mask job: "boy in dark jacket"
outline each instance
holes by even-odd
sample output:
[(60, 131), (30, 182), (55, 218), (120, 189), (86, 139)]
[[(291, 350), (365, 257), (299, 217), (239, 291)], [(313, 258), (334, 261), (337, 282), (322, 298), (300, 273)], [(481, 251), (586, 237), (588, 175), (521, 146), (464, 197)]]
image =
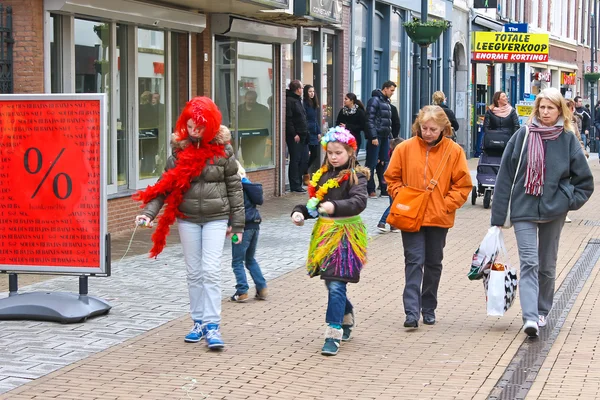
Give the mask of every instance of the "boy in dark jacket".
[(249, 299), (248, 292), (249, 288), (246, 275), (244, 268), (244, 262), (256, 286), (256, 293), (255, 298), (259, 300), (266, 300), (268, 294), (266, 282), (259, 265), (255, 258), (255, 254), (258, 240), (260, 225), (262, 220), (259, 212), (256, 206), (263, 204), (263, 190), (261, 184), (253, 184), (247, 179), (245, 171), (241, 165), (238, 165), (238, 173), (241, 178), (244, 196), (245, 218), (246, 222), (244, 234), (241, 243), (236, 244), (232, 244), (232, 267), (236, 280), (236, 292), (229, 300), (236, 302), (244, 302)]

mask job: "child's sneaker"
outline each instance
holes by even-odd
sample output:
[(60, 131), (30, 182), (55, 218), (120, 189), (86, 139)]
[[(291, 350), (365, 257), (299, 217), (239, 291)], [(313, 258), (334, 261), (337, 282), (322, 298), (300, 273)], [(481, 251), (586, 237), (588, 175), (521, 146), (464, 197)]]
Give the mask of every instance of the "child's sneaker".
[(349, 341), (351, 337), (351, 334), (355, 324), (355, 319), (353, 310), (349, 313), (344, 315), (342, 326), (343, 333), (342, 337), (342, 341)]
[(230, 297), (230, 301), (235, 302), (239, 302), (239, 303), (247, 301), (249, 297), (247, 293), (241, 294), (235, 293), (234, 295)]
[(258, 289), (255, 296), (255, 299), (260, 300), (267, 300), (268, 294), (268, 289), (265, 287), (266, 288)]
[(202, 321), (198, 320), (199, 321), (194, 321), (194, 325), (191, 331), (185, 336), (184, 341), (190, 343), (194, 343), (198, 342), (203, 338), (204, 334), (202, 325)]
[(385, 223), (378, 223), (377, 228), (380, 232), (385, 233), (389, 232), (388, 231)]
[(343, 334), (343, 330), (334, 328), (329, 325), (326, 329), (325, 338), (325, 342), (322, 348), (321, 353), (323, 355), (328, 355), (335, 356), (338, 352)]
[(224, 348), (224, 343), (222, 339), (218, 324), (206, 324), (206, 337), (207, 347), (212, 350), (216, 350)]

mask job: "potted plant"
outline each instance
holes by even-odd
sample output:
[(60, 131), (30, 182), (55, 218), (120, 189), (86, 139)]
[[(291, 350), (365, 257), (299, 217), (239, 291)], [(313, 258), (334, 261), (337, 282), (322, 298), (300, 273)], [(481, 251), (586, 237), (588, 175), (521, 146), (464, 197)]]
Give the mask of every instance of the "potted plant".
[(403, 25), (407, 34), (411, 39), (414, 42), (418, 44), (422, 47), (426, 47), (435, 42), (443, 32), (450, 27), (450, 22), (443, 20), (429, 20), (424, 22), (418, 19), (414, 19), (413, 21), (404, 23)]
[(599, 80), (600, 78), (600, 72), (592, 72), (590, 73), (585, 73), (584, 75), (584, 79), (589, 82), (595, 82)]

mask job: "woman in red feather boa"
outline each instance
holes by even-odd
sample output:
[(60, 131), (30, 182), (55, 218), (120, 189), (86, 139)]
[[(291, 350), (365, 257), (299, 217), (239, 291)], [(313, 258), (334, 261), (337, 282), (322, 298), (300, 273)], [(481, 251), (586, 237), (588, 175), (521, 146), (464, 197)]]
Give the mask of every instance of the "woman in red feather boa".
[[(226, 235), (237, 234), (237, 243), (242, 241), (245, 219), (242, 187), (228, 129), (221, 125), (222, 116), (214, 102), (207, 97), (197, 97), (188, 102), (177, 122), (172, 140), (173, 154), (169, 157), (165, 171), (157, 183), (134, 195), (134, 199), (143, 202), (144, 211), (136, 219), (136, 223), (150, 226), (164, 204), (166, 205), (152, 238), (154, 244), (150, 252), (150, 257), (156, 257), (163, 250), (171, 225), (177, 220), (186, 265), (191, 315), (195, 325), (185, 338), (185, 342), (198, 342), (205, 336), (209, 349), (220, 349), (224, 347), (219, 328), (221, 317), (221, 290), (220, 261)], [(228, 219), (232, 225), (228, 229)]]

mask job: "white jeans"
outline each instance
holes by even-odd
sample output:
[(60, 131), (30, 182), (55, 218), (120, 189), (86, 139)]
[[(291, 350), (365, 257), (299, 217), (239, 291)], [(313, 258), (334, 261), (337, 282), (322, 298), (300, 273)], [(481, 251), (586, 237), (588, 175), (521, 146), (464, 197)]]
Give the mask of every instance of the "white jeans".
[(204, 224), (192, 223), (178, 218), (178, 226), (187, 272), (187, 279), (190, 301), (190, 312), (193, 320), (208, 323), (219, 324), (221, 319), (221, 259), (227, 227), (227, 220), (212, 221)]

